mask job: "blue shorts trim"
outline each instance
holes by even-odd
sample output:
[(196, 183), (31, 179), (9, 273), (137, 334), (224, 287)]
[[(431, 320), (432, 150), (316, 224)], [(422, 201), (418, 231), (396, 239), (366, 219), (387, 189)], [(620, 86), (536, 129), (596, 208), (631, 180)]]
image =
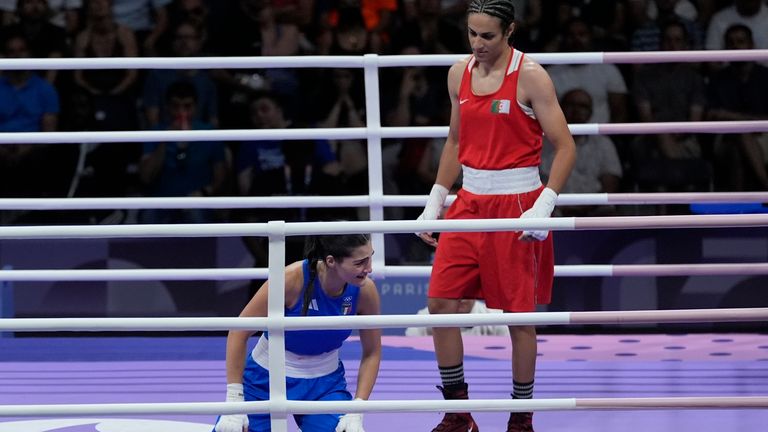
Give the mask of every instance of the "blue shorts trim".
[[(354, 399), (347, 389), (344, 367), (340, 360), (339, 366), (335, 371), (328, 375), (316, 378), (286, 378), (287, 400), (319, 401), (344, 401)], [(244, 393), (246, 401), (260, 401), (269, 399), (269, 374), (267, 370), (259, 365), (248, 354), (244, 376)], [(333, 432), (342, 414), (331, 413), (327, 414), (295, 414), (294, 419), (303, 432)], [(251, 414), (249, 418), (249, 432), (267, 432), (271, 431), (269, 414)]]

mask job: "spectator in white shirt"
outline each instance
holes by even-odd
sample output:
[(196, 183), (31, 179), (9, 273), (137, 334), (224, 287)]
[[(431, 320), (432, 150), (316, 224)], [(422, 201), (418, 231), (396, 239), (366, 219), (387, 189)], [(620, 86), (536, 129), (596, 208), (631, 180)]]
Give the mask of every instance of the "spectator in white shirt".
[[(616, 66), (609, 64), (577, 64), (575, 65), (555, 65), (547, 68), (552, 80), (559, 98), (569, 91), (578, 88), (587, 91), (592, 99), (593, 107), (593, 114), (589, 121), (595, 123), (622, 122), (626, 120), (627, 110), (627, 97), (628, 91), (625, 80)], [(562, 51), (571, 52), (586, 52), (593, 49), (591, 28), (585, 21), (579, 18), (575, 18), (566, 25), (562, 46)]]
[(748, 27), (752, 32), (754, 39), (754, 47), (757, 49), (768, 49), (768, 7), (763, 0), (735, 0), (733, 5), (725, 8), (714, 14), (708, 26), (706, 38), (706, 49), (713, 50), (725, 49), (724, 41), (726, 32), (728, 28), (735, 24), (742, 24)]

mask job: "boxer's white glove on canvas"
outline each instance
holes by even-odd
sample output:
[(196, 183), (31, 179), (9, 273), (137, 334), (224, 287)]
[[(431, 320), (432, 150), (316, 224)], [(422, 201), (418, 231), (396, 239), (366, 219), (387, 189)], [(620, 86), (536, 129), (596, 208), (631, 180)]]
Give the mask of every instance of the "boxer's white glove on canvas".
[[(363, 426), (363, 413), (349, 413), (344, 415), (340, 418), (339, 422), (336, 427), (335, 432), (365, 432)], [(354, 400), (361, 400), (363, 399), (357, 398)]]
[[(233, 414), (231, 415), (221, 415), (215, 426), (215, 432), (247, 432), (249, 423), (247, 414)], [(227, 384), (226, 402), (243, 402), (244, 400), (243, 384), (238, 383)]]

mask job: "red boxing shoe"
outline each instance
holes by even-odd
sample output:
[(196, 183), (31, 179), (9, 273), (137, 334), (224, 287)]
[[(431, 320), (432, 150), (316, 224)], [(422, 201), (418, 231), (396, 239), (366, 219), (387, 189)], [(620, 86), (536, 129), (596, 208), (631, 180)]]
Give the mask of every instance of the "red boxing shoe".
[[(479, 432), (479, 428), (472, 417), (470, 413), (446, 413), (441, 421), (431, 432)], [(448, 389), (438, 386), (446, 400), (464, 400), (468, 399), (468, 385), (463, 383), (450, 389)]]
[(507, 426), (507, 432), (534, 432), (532, 423), (532, 419), (533, 413), (527, 412), (521, 412), (519, 413), (511, 413)]

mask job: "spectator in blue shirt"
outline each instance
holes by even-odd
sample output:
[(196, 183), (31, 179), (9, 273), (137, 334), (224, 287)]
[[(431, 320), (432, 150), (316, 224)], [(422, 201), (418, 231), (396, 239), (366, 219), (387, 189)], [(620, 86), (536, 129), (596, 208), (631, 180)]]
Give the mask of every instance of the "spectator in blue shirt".
[[(0, 196), (62, 196), (56, 185), (62, 185), (65, 192), (69, 181), (58, 177), (70, 174), (75, 164), (69, 164), (61, 157), (71, 148), (63, 145), (19, 144), (0, 144)], [(29, 70), (6, 70), (0, 77), (0, 132), (49, 132), (57, 129), (59, 106), (59, 98), (55, 89), (49, 82)], [(21, 34), (8, 34), (3, 42), (2, 49), (5, 58), (30, 58), (29, 43)]]
[[(58, 95), (54, 87), (45, 80), (34, 73), (26, 70), (12, 70), (4, 72), (0, 79), (0, 132), (44, 132), (56, 130), (59, 110), (59, 102)], [(3, 50), (5, 58), (30, 58), (29, 46), (25, 38), (19, 34), (7, 36), (3, 44)]]
[[(220, 142), (166, 142), (162, 143), (145, 143), (144, 152), (139, 165), (139, 176), (149, 196), (160, 197), (207, 196), (219, 194), (225, 183), (227, 170), (225, 145)], [(191, 118), (196, 107), (197, 95), (194, 86), (188, 82), (180, 81), (170, 85), (167, 94), (167, 105), (172, 119), (170, 123), (161, 124), (160, 129), (173, 130), (194, 130), (213, 129), (210, 124)], [(200, 209), (168, 210), (149, 209), (139, 214), (140, 223), (203, 223), (212, 221), (211, 211)]]
[[(193, 84), (197, 93), (196, 111), (192, 114), (192, 119), (205, 122), (215, 127), (219, 125), (218, 110), (218, 95), (216, 85), (211, 78), (209, 71), (205, 70), (186, 69), (182, 70), (166, 69), (150, 70), (145, 82), (143, 93), (144, 112), (148, 128), (156, 128), (160, 123), (169, 121), (167, 108), (164, 96), (169, 86), (176, 81), (183, 80)], [(203, 29), (190, 22), (182, 22), (173, 30), (173, 39), (171, 43), (173, 55), (177, 57), (195, 57), (200, 56), (204, 40)]]

